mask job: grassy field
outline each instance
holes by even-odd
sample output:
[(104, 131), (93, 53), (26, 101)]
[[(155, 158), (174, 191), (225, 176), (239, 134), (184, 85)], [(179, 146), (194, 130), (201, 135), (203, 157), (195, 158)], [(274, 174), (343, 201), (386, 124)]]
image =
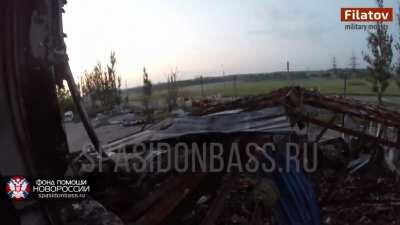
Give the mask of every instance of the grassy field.
[[(268, 93), (276, 89), (290, 85), (290, 84), (302, 86), (306, 88), (312, 88), (320, 90), (322, 93), (331, 94), (343, 94), (343, 80), (337, 79), (323, 79), (319, 78), (317, 79), (306, 79), (289, 81), (285, 80), (272, 80), (257, 82), (239, 82), (237, 85), (237, 93), (239, 96), (254, 95)], [(364, 95), (362, 96), (374, 95), (371, 86), (367, 81), (359, 79), (348, 80), (348, 94), (351, 95)], [(226, 82), (224, 83), (218, 83), (205, 85), (204, 90), (207, 95), (220, 93), (224, 96), (234, 96), (233, 82)], [(180, 90), (185, 94), (189, 94), (197, 96), (201, 94), (201, 89), (200, 85), (184, 87)], [(393, 81), (386, 91), (384, 95), (400, 96), (400, 89)]]
[[(290, 85), (298, 85), (310, 89), (310, 88), (317, 89), (326, 94), (343, 94), (343, 79), (337, 79), (312, 78), (314, 79), (300, 79), (288, 81), (289, 80), (271, 80), (240, 82), (237, 83), (237, 96), (245, 96), (263, 94), (268, 93), (276, 89)], [(372, 91), (371, 84), (365, 80), (359, 79), (348, 80), (348, 87), (347, 91), (348, 95), (359, 96), (364, 100), (375, 101), (375, 93)], [(222, 82), (218, 83), (204, 84), (204, 93), (206, 96), (219, 94), (226, 97), (230, 97), (235, 95), (233, 82)], [(400, 104), (400, 89), (393, 80), (387, 89), (384, 94), (389, 101), (396, 104), (396, 103)], [(182, 97), (197, 97), (201, 96), (201, 85), (193, 85), (191, 86), (181, 87), (178, 94)], [(157, 99), (164, 98), (166, 94), (165, 90), (153, 92), (153, 99)], [(131, 93), (130, 96), (131, 100), (136, 100), (140, 99), (140, 94), (136, 93)]]

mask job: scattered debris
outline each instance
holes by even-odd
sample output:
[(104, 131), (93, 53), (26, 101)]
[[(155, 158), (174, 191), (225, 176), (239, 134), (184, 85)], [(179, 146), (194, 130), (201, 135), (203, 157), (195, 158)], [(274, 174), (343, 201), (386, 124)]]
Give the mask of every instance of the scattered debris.
[[(101, 181), (101, 185), (95, 185), (92, 196), (105, 210), (96, 211), (78, 220), (90, 223), (89, 220), (113, 221), (99, 224), (128, 224), (145, 225), (184, 225), (188, 224), (215, 225), (275, 224), (284, 225), (297, 224), (301, 225), (338, 224), (399, 224), (398, 215), (400, 211), (400, 196), (399, 181), (385, 164), (388, 157), (384, 155), (399, 150), (398, 135), (400, 120), (396, 112), (337, 97), (330, 97), (298, 88), (287, 88), (273, 92), (269, 95), (245, 98), (221, 105), (210, 102), (200, 106), (190, 115), (184, 114), (153, 123), (141, 131), (108, 143), (103, 146), (108, 159), (116, 162), (122, 145), (127, 153), (143, 155), (146, 170), (114, 173), (113, 163), (103, 168), (104, 172), (100, 174), (92, 173), (86, 174), (92, 180)], [(195, 155), (193, 144), (203, 146), (202, 152), (207, 156), (210, 151), (206, 144), (219, 142), (224, 146), (223, 159), (228, 160), (226, 156), (232, 149), (234, 142), (238, 146), (239, 154), (244, 155), (244, 146), (249, 143), (273, 143), (276, 149), (269, 150), (257, 145), (256, 155), (268, 151), (280, 168), (289, 168), (282, 171), (255, 171), (255, 173), (232, 172), (190, 172), (182, 173), (175, 171), (154, 172), (149, 169), (155, 162), (167, 163), (167, 152), (176, 150), (162, 150), (151, 146), (158, 143), (166, 143), (173, 146), (179, 143), (185, 143), (192, 147), (183, 154)], [(287, 154), (283, 145), (290, 142), (301, 144), (317, 143), (318, 159), (311, 159), (304, 151), (309, 147), (301, 149), (302, 153), (297, 159), (310, 161), (318, 160), (318, 169), (314, 172), (308, 172), (302, 168), (298, 171), (294, 162), (286, 162)], [(64, 211), (64, 221), (73, 221), (73, 217), (86, 203), (78, 202), (68, 211)], [(87, 158), (74, 163), (83, 166), (92, 160), (97, 161), (99, 155), (95, 150), (86, 153)], [(351, 126), (343, 126), (339, 119), (341, 114), (349, 115), (346, 121), (352, 120)], [(133, 147), (144, 144), (144, 149), (137, 151)], [(130, 163), (135, 164), (140, 162), (129, 159)], [(205, 167), (210, 166), (210, 162), (205, 160)], [(135, 120), (125, 120), (128, 125)], [(316, 125), (319, 129), (309, 128)]]
[[(178, 142), (195, 143), (205, 143), (217, 140), (226, 144), (237, 142), (244, 144), (254, 141), (267, 140), (279, 146), (291, 140), (300, 143), (318, 141), (319, 163), (316, 173), (306, 173), (292, 169), (282, 172), (248, 174), (244, 173), (205, 173), (183, 174), (171, 172), (165, 173), (154, 173), (148, 172), (131, 177), (138, 194), (130, 199), (122, 200), (131, 207), (115, 211), (126, 224), (201, 224), (205, 225), (240, 224), (321, 224), (321, 220), (325, 224), (395, 224), (400, 222), (396, 216), (400, 210), (399, 181), (384, 165), (383, 148), (398, 149), (398, 130), (400, 122), (397, 112), (338, 97), (326, 96), (298, 88), (286, 88), (274, 92), (266, 96), (249, 97), (220, 105), (211, 102), (198, 106), (198, 110), (191, 115), (183, 115), (156, 123), (143, 131), (108, 144), (109, 148), (121, 145), (132, 146), (144, 143), (154, 143), (165, 142), (173, 145)], [(341, 126), (337, 113), (349, 115), (346, 121), (352, 120), (351, 126)], [(283, 161), (283, 151), (278, 150), (274, 159), (282, 166), (294, 166)], [(103, 199), (97, 199), (108, 208), (114, 208), (113, 204), (103, 200), (108, 197), (103, 195)], [(164, 154), (148, 154), (153, 156), (149, 163), (158, 158), (164, 159)], [(304, 129), (311, 126), (320, 126), (320, 129)]]

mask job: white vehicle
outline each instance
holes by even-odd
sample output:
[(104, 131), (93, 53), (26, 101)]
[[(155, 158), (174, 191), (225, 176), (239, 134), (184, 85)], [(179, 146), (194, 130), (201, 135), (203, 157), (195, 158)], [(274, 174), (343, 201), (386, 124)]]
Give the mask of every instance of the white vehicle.
[(69, 122), (73, 121), (74, 115), (72, 111), (68, 111), (64, 113), (64, 122)]

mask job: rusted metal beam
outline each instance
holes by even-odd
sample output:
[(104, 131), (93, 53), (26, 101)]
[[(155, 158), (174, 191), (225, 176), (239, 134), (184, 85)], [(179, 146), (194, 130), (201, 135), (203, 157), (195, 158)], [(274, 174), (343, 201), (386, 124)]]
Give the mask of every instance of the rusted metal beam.
[(378, 106), (370, 104), (364, 104), (359, 101), (353, 99), (334, 96), (327, 96), (315, 91), (311, 91), (298, 87), (287, 87), (271, 92), (270, 94), (243, 98), (229, 103), (217, 104), (201, 110), (203, 111), (197, 114), (201, 115), (218, 112), (219, 111), (235, 109), (240, 108), (246, 110), (253, 110), (262, 108), (288, 104), (300, 110), (303, 109), (302, 105), (307, 105), (328, 110), (339, 113), (344, 113), (367, 120), (378, 122), (390, 127), (400, 127), (400, 113)]
[(100, 143), (97, 135), (91, 123), (81, 99), (79, 92), (79, 91), (76, 85), (69, 65), (67, 64), (66, 63), (65, 68), (64, 75), (66, 80), (74, 102), (86, 131), (96, 150), (100, 152)]
[(172, 177), (168, 178), (166, 181), (161, 184), (159, 189), (152, 193), (149, 193), (149, 197), (134, 205), (134, 206), (127, 210), (121, 215), (119, 215), (121, 219), (125, 222), (129, 222), (134, 221), (148, 209), (152, 206), (160, 199), (164, 196), (168, 195), (170, 191), (174, 190), (175, 189), (181, 184), (185, 181), (187, 181), (191, 175), (187, 175), (181, 176), (172, 175)]
[(386, 139), (381, 138), (377, 137), (364, 133), (358, 131), (343, 127), (337, 126), (337, 125), (322, 121), (302, 114), (301, 118), (303, 121), (315, 124), (319, 126), (326, 127), (329, 129), (335, 130), (349, 135), (361, 138), (365, 138), (368, 140), (374, 141), (374, 142), (388, 146), (392, 147), (399, 148), (400, 146), (399, 144)]
[(184, 199), (193, 193), (197, 186), (201, 185), (200, 184), (206, 176), (206, 173), (195, 173), (188, 177), (188, 178), (181, 186), (172, 192), (166, 195), (156, 204), (147, 211), (148, 213), (144, 214), (140, 219), (135, 222), (134, 225), (157, 225), (162, 223), (175, 209)]
[(204, 219), (202, 220), (201, 225), (216, 225), (218, 219), (224, 208), (225, 201), (226, 195), (232, 187), (232, 175), (230, 174), (231, 175), (227, 175), (223, 178), (224, 182), (219, 190), (210, 207)]
[[(64, 40), (65, 35), (63, 31), (63, 17), (62, 19), (63, 6), (66, 2), (59, 1), (55, 1), (55, 5), (53, 7), (53, 26), (52, 33), (54, 40), (54, 44), (52, 51), (53, 57), (52, 62), (53, 60), (54, 69), (56, 77), (61, 80), (64, 79), (66, 80), (73, 100), (75, 104), (80, 117), (87, 133), (96, 150), (99, 151), (101, 150), (100, 143), (97, 135), (91, 123), (81, 99), (80, 92), (78, 89), (76, 84), (68, 62), (68, 57), (66, 53), (66, 46)], [(59, 86), (62, 86), (62, 82), (58, 80)], [(106, 156), (103, 152), (102, 156)]]
[(287, 87), (271, 92), (270, 94), (266, 95), (245, 98), (226, 104), (219, 104), (207, 109), (203, 109), (202, 115), (213, 112), (216, 112), (224, 110), (240, 108), (244, 110), (254, 110), (267, 107), (281, 105), (287, 108), (287, 113), (291, 116), (292, 120), (297, 122), (299, 119), (313, 123), (326, 128), (327, 129), (331, 129), (354, 136), (367, 138), (369, 140), (376, 140), (378, 143), (393, 147), (399, 147), (400, 141), (393, 141), (377, 137), (351, 129), (337, 126), (332, 123), (321, 121), (321, 120), (304, 115), (304, 105), (306, 105), (331, 111), (335, 113), (343, 113), (369, 121), (379, 123), (387, 127), (391, 127), (400, 128), (400, 113), (382, 107), (369, 104), (364, 104), (359, 101), (347, 98), (340, 98), (336, 96), (326, 96), (319, 93), (320, 92), (306, 90), (300, 87)]
[[(328, 127), (324, 127), (324, 129), (320, 132), (318, 136), (316, 137), (315, 142), (319, 142), (320, 140), (327, 131), (329, 129)], [(330, 124), (334, 124), (335, 119), (336, 121), (337, 115), (338, 114), (335, 114), (328, 123)]]
[(314, 107), (327, 109), (328, 110), (339, 113), (344, 113), (361, 118), (367, 120), (375, 121), (383, 124), (387, 126), (395, 127), (399, 127), (400, 126), (400, 122), (391, 120), (389, 116), (383, 113), (379, 114), (375, 112), (369, 111), (365, 111), (365, 110), (361, 108), (355, 109), (357, 108), (344, 107), (340, 105), (336, 104), (336, 105), (331, 103), (328, 101), (324, 101), (306, 100), (305, 103), (306, 104)]

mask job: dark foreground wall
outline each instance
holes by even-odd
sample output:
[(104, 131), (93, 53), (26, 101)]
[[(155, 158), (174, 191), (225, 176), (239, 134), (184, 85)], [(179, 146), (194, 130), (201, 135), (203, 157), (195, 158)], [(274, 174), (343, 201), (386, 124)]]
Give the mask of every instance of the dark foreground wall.
[(50, 10), (55, 1), (35, 0), (2, 0), (0, 4), (0, 89), (0, 123), (0, 171), (5, 175), (62, 175), (66, 168), (65, 153), (67, 152), (66, 137), (63, 129), (56, 95), (55, 82), (53, 67), (50, 61), (52, 41), (51, 36), (52, 25), (51, 16), (52, 10)]

